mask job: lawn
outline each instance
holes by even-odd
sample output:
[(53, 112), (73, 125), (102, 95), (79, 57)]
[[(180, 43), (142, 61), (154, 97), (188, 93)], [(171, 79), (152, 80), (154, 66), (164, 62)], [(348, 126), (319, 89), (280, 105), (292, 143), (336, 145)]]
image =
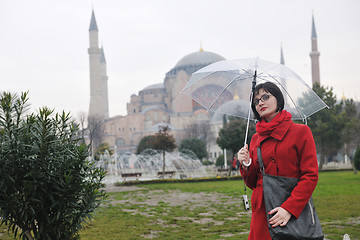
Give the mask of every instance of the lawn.
[[(121, 187), (113, 187), (109, 193), (108, 201), (102, 208), (98, 210), (92, 223), (81, 231), (81, 239), (85, 240), (112, 239), (237, 239), (247, 239), (250, 226), (251, 211), (244, 211), (241, 196), (244, 192), (243, 181), (226, 181), (179, 183), (151, 184)], [(347, 232), (352, 240), (360, 238), (360, 174), (356, 175), (351, 171), (344, 172), (321, 172), (318, 185), (313, 195), (314, 201), (327, 239), (338, 240)], [(0, 239), (13, 239), (4, 232)], [(251, 196), (251, 192), (248, 188), (248, 196)], [(0, 234), (5, 229), (0, 227)]]

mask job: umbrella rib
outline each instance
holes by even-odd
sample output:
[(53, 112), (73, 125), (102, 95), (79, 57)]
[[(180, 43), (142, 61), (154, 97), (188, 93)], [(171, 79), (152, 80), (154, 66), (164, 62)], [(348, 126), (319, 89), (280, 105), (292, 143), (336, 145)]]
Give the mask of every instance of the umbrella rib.
[[(206, 75), (202, 77), (202, 79), (216, 73), (217, 72), (219, 72), (217, 71), (215, 72), (210, 72), (206, 74)], [(197, 81), (194, 82), (189, 85), (185, 87), (187, 88), (185, 90), (185, 88), (180, 92), (184, 92), (184, 91), (189, 88), (193, 85), (197, 83)]]
[(300, 111), (298, 107), (295, 103), (292, 97), (286, 89), (287, 88), (284, 88), (282, 84), (273, 76), (271, 75), (267, 75), (271, 78), (278, 83), (281, 87), (286, 93), (287, 95), (290, 99), (293, 104), (298, 112), (302, 118), (303, 121), (307, 120), (306, 119), (306, 115)]
[[(220, 72), (225, 72), (225, 73), (228, 71), (224, 70), (218, 70), (220, 71), (209, 72), (205, 74), (207, 75), (202, 76), (201, 79), (203, 79), (211, 75), (213, 75)], [(189, 84), (189, 85), (187, 84), (184, 89), (181, 90), (181, 93), (185, 92), (185, 90), (189, 88), (198, 83), (199, 82), (195, 81)], [(237, 78), (240, 77), (239, 75)]]

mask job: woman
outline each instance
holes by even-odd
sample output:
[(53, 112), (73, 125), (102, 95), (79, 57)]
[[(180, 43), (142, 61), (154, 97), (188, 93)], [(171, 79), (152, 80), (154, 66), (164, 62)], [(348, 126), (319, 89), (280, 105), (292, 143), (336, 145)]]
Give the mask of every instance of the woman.
[[(269, 224), (273, 227), (280, 227), (285, 226), (291, 217), (298, 218), (300, 214), (310, 198), (316, 186), (318, 179), (318, 167), (315, 144), (311, 131), (308, 126), (300, 124), (296, 124), (292, 122), (290, 113), (284, 110), (284, 98), (279, 88), (274, 84), (270, 82), (257, 85), (253, 94), (252, 108), (255, 118), (259, 120), (256, 126), (257, 133), (253, 135), (249, 150), (247, 145), (238, 151), (238, 159), (241, 164), (241, 174), (248, 187), (253, 190), (251, 199), (252, 211), (252, 215), (249, 239), (260, 240), (271, 239), (269, 232), (266, 214), (274, 215), (269, 220)], [(273, 175), (301, 178), (292, 192), (290, 197), (281, 205), (266, 213), (263, 195), (262, 178), (257, 156), (257, 147), (261, 147), (263, 161), (266, 174)]]

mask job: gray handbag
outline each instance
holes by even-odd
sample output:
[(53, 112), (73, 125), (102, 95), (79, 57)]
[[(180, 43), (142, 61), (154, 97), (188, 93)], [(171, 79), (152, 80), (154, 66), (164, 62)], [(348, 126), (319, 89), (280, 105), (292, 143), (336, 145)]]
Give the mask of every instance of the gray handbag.
[[(305, 206), (298, 219), (292, 216), (286, 225), (282, 227), (280, 226), (274, 228), (269, 224), (269, 220), (273, 215), (266, 214), (267, 218), (270, 235), (273, 240), (305, 240), (309, 239), (314, 240), (322, 240), (324, 237), (319, 218), (316, 211), (311, 197), (306, 206)], [(257, 152), (260, 168), (263, 178), (263, 188), (266, 212), (267, 213), (276, 207), (278, 207), (287, 200), (299, 180), (298, 178), (276, 176), (265, 174), (264, 166), (261, 153), (261, 148), (257, 147)]]

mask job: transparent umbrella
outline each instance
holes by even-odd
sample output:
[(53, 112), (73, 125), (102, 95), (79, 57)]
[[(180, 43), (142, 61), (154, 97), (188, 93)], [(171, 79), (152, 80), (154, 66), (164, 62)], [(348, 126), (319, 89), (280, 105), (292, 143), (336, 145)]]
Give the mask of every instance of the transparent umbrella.
[[(250, 119), (254, 119), (251, 114), (252, 91), (255, 85), (266, 82), (271, 82), (277, 85), (283, 93), (285, 104), (284, 108), (291, 113), (294, 120), (302, 120), (305, 122), (308, 117), (327, 106), (304, 80), (289, 68), (284, 65), (267, 61), (257, 58), (248, 58), (250, 59), (228, 60), (220, 61), (209, 65), (193, 73), (182, 92), (197, 102), (209, 111), (218, 112), (247, 119), (249, 124)], [(247, 134), (245, 140), (246, 143)]]

